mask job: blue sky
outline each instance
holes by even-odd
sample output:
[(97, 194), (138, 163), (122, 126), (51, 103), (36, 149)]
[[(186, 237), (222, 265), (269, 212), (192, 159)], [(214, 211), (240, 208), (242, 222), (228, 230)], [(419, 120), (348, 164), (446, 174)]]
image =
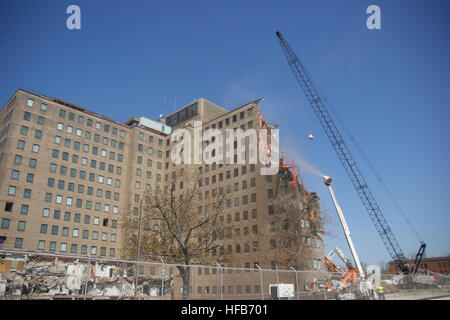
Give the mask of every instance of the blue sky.
[[(450, 218), (448, 205), (449, 157), (450, 34), (449, 1), (378, 1), (350, 0), (342, 1), (98, 1), (0, 1), (0, 100), (3, 104), (19, 87), (72, 102), (121, 122), (135, 115), (156, 118), (161, 112), (172, 112), (175, 100), (178, 108), (201, 96), (230, 110), (259, 97), (266, 97), (261, 105), (264, 116), (280, 126), (280, 138), (289, 158), (302, 159), (333, 178), (336, 196), (346, 216), (360, 258), (369, 264), (391, 259), (320, 125), (289, 69), (275, 35), (279, 29), (295, 51), (314, 80), (358, 142), (427, 244), (427, 256), (438, 256), (450, 253)], [(341, 126), (342, 133), (364, 173), (405, 254), (415, 253), (420, 244), (358, 152)], [(328, 214), (336, 217), (329, 194), (319, 177), (300, 167), (303, 181), (311, 191), (317, 191)], [(66, 8), (73, 3), (81, 7), (81, 30), (68, 30)], [(381, 7), (381, 30), (368, 30), (366, 8), (373, 3)], [(336, 236), (326, 238), (326, 252), (337, 245), (350, 255), (338, 224), (328, 227)], [(309, 142), (302, 108), (315, 139)]]

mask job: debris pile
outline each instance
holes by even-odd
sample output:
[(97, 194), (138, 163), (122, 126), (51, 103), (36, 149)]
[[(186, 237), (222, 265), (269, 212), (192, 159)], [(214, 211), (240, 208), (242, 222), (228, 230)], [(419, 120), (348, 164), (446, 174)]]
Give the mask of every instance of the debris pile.
[(130, 297), (136, 294), (141, 297), (153, 297), (161, 295), (161, 288), (164, 287), (164, 294), (170, 293), (173, 285), (173, 276), (163, 278), (144, 275), (139, 275), (137, 288), (135, 289), (134, 265), (130, 263), (123, 264), (112, 261), (97, 261), (88, 263), (88, 259), (35, 255), (12, 256), (0, 255), (0, 297), (17, 296), (25, 296), (32, 297), (62, 295), (79, 295), (113, 297)]

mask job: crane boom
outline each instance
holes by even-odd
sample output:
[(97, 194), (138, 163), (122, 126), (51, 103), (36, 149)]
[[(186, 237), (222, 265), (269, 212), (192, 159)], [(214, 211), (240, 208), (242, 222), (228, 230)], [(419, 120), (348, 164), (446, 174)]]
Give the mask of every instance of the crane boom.
[(400, 270), (404, 273), (412, 273), (413, 271), (409, 265), (394, 235), (386, 221), (375, 199), (350, 152), (328, 111), (323, 101), (312, 82), (301, 62), (279, 31), (276, 34), (280, 42), (283, 52), (292, 71), (313, 109), (313, 110), (326, 133), (331, 143), (346, 171), (373, 223), (392, 259), (398, 263)]

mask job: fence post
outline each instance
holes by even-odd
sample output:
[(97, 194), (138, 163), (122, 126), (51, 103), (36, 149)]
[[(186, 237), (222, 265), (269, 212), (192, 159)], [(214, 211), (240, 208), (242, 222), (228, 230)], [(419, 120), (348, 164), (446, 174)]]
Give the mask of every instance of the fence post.
[(297, 299), (298, 301), (299, 299), (299, 288), (298, 279), (297, 270), (292, 267), (289, 268), (292, 269), (294, 271), (296, 283)]
[(85, 299), (86, 300), (87, 293), (88, 287), (89, 278), (90, 274), (90, 253), (88, 250), (88, 256), (87, 273), (87, 278), (86, 280), (84, 293)]
[(160, 259), (162, 264), (161, 271), (161, 297), (165, 296), (164, 295), (164, 286), (165, 272), (164, 261), (161, 256)]
[(264, 292), (263, 279), (262, 270), (258, 264), (255, 264), (255, 266), (259, 269), (260, 277), (260, 284), (261, 288), (262, 300), (264, 300)]
[(222, 301), (223, 299), (223, 286), (222, 271), (222, 266), (218, 263), (216, 261), (217, 266), (218, 264), (220, 275), (220, 295)]
[(142, 215), (142, 198), (140, 201), (139, 219), (138, 230), (137, 249), (137, 260), (136, 265), (135, 284), (135, 288), (134, 293), (136, 299), (137, 296), (137, 291), (139, 274), (138, 270), (139, 266), (140, 254), (141, 231)]
[(276, 299), (279, 300), (280, 296), (279, 298), (280, 294), (279, 280), (278, 271), (278, 267), (276, 263), (275, 266), (276, 279), (277, 287), (277, 295)]

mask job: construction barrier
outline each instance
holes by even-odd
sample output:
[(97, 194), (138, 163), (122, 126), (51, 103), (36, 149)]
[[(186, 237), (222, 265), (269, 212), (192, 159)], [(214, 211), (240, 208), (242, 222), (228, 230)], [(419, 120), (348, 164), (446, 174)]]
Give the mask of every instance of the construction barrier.
[[(168, 263), (162, 261), (133, 261), (84, 256), (67, 255), (15, 250), (0, 250), (0, 299), (80, 299), (84, 300), (105, 299), (151, 299), (155, 300), (188, 299), (215, 299), (233, 299), (244, 300), (248, 299), (315, 300), (356, 299), (380, 299), (379, 288), (373, 283), (359, 279), (344, 281), (347, 275), (317, 270), (300, 270), (264, 269), (256, 264), (251, 268), (239, 268), (226, 265), (187, 265)], [(424, 299), (449, 295), (450, 278), (446, 275), (424, 274), (409, 276), (387, 274), (378, 276), (385, 299)]]

